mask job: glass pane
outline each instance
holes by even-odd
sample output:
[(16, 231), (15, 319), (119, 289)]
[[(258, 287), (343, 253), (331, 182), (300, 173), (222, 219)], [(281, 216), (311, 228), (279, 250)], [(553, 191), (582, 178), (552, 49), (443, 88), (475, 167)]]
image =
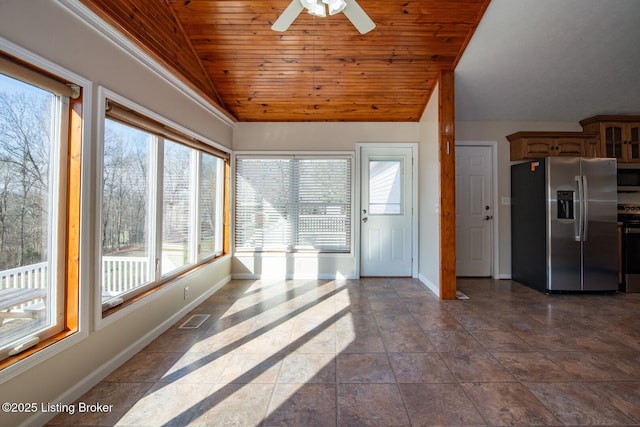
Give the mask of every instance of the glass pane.
[(350, 247), (350, 234), (351, 212), (350, 206), (351, 180), (350, 159), (302, 159), (294, 161), (297, 180), (293, 182), (297, 192), (298, 205), (297, 210), (297, 219), (295, 239), (295, 249), (301, 249), (336, 251), (347, 251)]
[(189, 243), (190, 227), (191, 191), (190, 193), (191, 157), (192, 149), (170, 141), (165, 141), (164, 148), (163, 189), (163, 210), (162, 214), (163, 222), (161, 260), (162, 276), (190, 263)]
[(370, 160), (369, 167), (369, 213), (374, 215), (379, 214), (393, 215), (402, 214), (402, 165), (400, 160)]
[(149, 193), (148, 173), (151, 137), (148, 133), (108, 119), (105, 122), (105, 133), (103, 163), (102, 232), (102, 296), (103, 302), (113, 297), (132, 290), (153, 279), (150, 275), (151, 270), (148, 232), (150, 228), (148, 215), (149, 205), (148, 193)]
[(57, 216), (54, 205), (57, 192), (52, 178), (59, 172), (58, 155), (60, 114), (56, 112), (57, 96), (0, 74), (0, 348), (5, 348), (15, 341), (57, 324), (55, 307), (57, 295), (54, 269), (57, 254), (50, 249), (57, 247), (50, 239), (56, 230), (52, 226)]
[(298, 250), (310, 250), (318, 252), (346, 252), (350, 250), (351, 232), (351, 159), (307, 158), (258, 159), (240, 158), (236, 162), (235, 223), (236, 250), (275, 251)]
[(199, 259), (204, 259), (222, 251), (221, 245), (222, 241), (221, 237), (222, 229), (222, 190), (223, 188), (222, 175), (224, 164), (222, 160), (216, 157), (202, 153), (199, 192), (199, 218), (200, 222), (199, 247)]
[(236, 192), (235, 196), (236, 204), (236, 220), (235, 227), (236, 249), (267, 250), (285, 250), (290, 249), (292, 231), (291, 222), (292, 200), (291, 189), (292, 159), (238, 159), (237, 163)]

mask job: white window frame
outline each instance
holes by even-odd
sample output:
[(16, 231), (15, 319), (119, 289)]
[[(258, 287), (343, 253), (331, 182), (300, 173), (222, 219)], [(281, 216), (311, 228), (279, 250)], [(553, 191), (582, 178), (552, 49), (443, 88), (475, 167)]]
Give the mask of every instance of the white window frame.
[[(205, 258), (198, 260), (198, 253), (190, 251), (188, 264), (170, 272), (163, 277), (159, 258), (162, 252), (162, 225), (163, 177), (162, 173), (165, 138), (150, 132), (157, 140), (151, 145), (156, 154), (150, 160), (148, 173), (155, 178), (150, 180), (149, 191), (149, 215), (153, 215), (150, 228), (156, 231), (149, 235), (149, 249), (153, 254), (152, 260), (156, 260), (153, 264), (151, 274), (152, 280), (136, 288), (126, 295), (130, 298), (158, 287), (163, 282), (192, 269), (197, 265), (223, 255), (224, 248)], [(140, 114), (203, 142), (220, 151), (231, 154), (229, 149), (162, 116), (103, 86), (98, 86), (99, 105), (105, 105), (109, 99)], [(101, 296), (102, 286), (101, 268), (96, 268), (94, 281), (96, 290), (94, 298), (96, 330), (100, 330), (152, 301), (168, 289), (164, 287), (106, 316), (104, 312), (107, 307), (103, 305)], [(97, 170), (103, 171), (105, 123), (106, 115), (102, 107), (98, 112)], [(190, 219), (193, 223), (190, 245), (197, 245), (199, 229), (197, 225), (198, 205), (190, 213)], [(102, 206), (102, 181), (98, 180), (96, 197), (96, 224), (101, 224)], [(95, 228), (96, 264), (101, 266), (102, 252), (101, 227)], [(215, 183), (222, 190), (218, 193), (224, 193), (224, 179)], [(217, 208), (222, 216), (225, 207), (220, 204)], [(189, 147), (196, 156), (200, 157), (200, 151)], [(223, 231), (222, 227), (218, 232), (221, 243)], [(192, 168), (201, 162), (193, 162)], [(190, 201), (195, 201), (197, 197), (192, 197)], [(222, 217), (218, 223), (223, 225)], [(192, 177), (199, 174), (192, 172)], [(198, 187), (198, 181), (194, 185)], [(120, 301), (114, 301), (117, 305)]]

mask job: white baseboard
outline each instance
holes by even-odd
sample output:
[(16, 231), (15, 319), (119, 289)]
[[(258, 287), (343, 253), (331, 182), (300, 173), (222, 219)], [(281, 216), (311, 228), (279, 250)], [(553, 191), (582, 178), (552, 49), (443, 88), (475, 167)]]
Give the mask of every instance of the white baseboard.
[(434, 284), (422, 274), (419, 274), (418, 278), (421, 283), (437, 296), (439, 297), (439, 287)]
[[(66, 404), (71, 404), (96, 385), (110, 374), (167, 330), (179, 320), (227, 283), (232, 279), (230, 275), (221, 280), (204, 293), (153, 329), (117, 355), (94, 371), (80, 382), (57, 398), (51, 401)], [(35, 415), (22, 424), (21, 427), (40, 426), (45, 424), (57, 414), (45, 413), (41, 413)]]

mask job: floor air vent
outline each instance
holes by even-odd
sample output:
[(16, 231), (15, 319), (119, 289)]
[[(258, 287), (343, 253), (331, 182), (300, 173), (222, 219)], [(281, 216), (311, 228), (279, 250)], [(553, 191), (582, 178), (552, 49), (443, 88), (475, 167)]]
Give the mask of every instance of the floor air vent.
[(210, 314), (195, 314), (186, 320), (178, 329), (196, 329), (200, 327), (210, 316)]

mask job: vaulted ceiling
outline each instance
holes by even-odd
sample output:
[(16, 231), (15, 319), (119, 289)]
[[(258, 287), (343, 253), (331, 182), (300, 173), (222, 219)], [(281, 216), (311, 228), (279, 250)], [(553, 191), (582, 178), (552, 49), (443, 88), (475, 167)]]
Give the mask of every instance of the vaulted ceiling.
[(342, 13), (317, 19), (303, 11), (285, 33), (272, 31), (271, 26), (292, 0), (257, 1), (205, 0), (80, 0), (88, 7), (137, 43), (146, 51), (237, 121), (419, 121), (441, 70), (453, 70), (491, 0), (359, 0), (359, 4), (376, 24), (376, 28), (367, 34), (361, 35)]

